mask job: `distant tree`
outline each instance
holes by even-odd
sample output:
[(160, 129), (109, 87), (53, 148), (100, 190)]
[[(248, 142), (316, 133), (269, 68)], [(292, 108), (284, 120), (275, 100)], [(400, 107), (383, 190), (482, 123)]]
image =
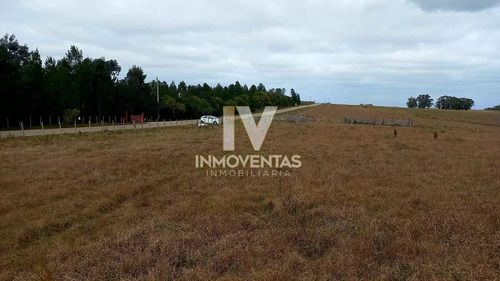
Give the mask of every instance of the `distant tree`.
[(39, 106), (44, 108), (45, 112), (39, 114), (52, 116), (59, 115), (63, 108), (61, 105), (62, 96), (61, 98), (62, 93), (59, 88), (59, 74), (56, 60), (51, 57), (47, 57), (44, 63), (43, 80), (43, 97), (41, 97), (39, 102)]
[(145, 80), (147, 76), (141, 67), (135, 65), (129, 69), (125, 78), (125, 82), (129, 84), (131, 86), (141, 86), (145, 85)]
[(409, 98), (408, 99), (408, 100), (406, 104), (407, 104), (408, 108), (414, 108), (418, 107), (418, 103), (416, 98), (412, 97), (411, 97)]
[(451, 98), (453, 97), (447, 96), (442, 96), (438, 98), (436, 102), (435, 107), (439, 109), (451, 109)]
[(466, 98), (460, 98), (460, 108), (457, 109), (464, 110), (471, 110), (474, 105), (474, 101), (472, 99)]
[(296, 94), (294, 89), (292, 87), (291, 91), (291, 95), (292, 101), (295, 103), (293, 104), (297, 104), (296, 101)]
[(23, 66), (27, 63), (30, 58), (29, 48), (25, 45), (20, 45), (15, 36), (6, 34), (3, 38), (0, 38), (0, 117), (2, 122), (6, 122), (6, 118), (14, 119), (21, 118), (21, 113), (25, 110), (21, 110), (23, 103), (23, 99), (21, 89), (21, 85)]
[(262, 92), (258, 92), (253, 95), (253, 103), (256, 109), (260, 109), (264, 108), (264, 107), (272, 104), (269, 96), (268, 93)]
[(209, 99), (211, 96), (212, 88), (206, 83), (204, 83), (201, 89), (200, 93), (200, 97), (204, 98), (205, 99)]
[(500, 105), (497, 105), (497, 106), (486, 108), (484, 109), (487, 110), (500, 110)]
[(225, 102), (225, 105), (228, 106), (248, 106), (249, 104), (249, 100), (247, 96), (238, 96)]
[(212, 96), (209, 101), (213, 109), (213, 115), (220, 116), (221, 114), (222, 116), (224, 103), (222, 99), (218, 97)]
[(116, 82), (121, 71), (121, 67), (116, 60), (108, 60), (107, 62), (106, 60), (106, 65), (107, 69), (110, 74), (112, 78), (113, 82)]
[(239, 81), (236, 81), (234, 85), (234, 90), (233, 95), (235, 96), (239, 96), (243, 95), (244, 91), (244, 90)]
[(169, 86), (169, 94), (175, 97), (179, 96), (178, 95), (177, 87), (175, 83), (176, 82), (172, 80)]
[(115, 113), (116, 108), (114, 91), (118, 73), (121, 71), (121, 67), (114, 60), (106, 61), (103, 57), (98, 59), (92, 60), (92, 91), (91, 91), (93, 98), (92, 111), (100, 116), (107, 115), (109, 116)]
[(45, 99), (43, 91), (43, 64), (38, 50), (30, 52), (30, 56), (23, 67), (22, 71), (21, 86), (20, 92), (22, 101), (21, 105), (23, 109), (20, 114), (23, 119), (29, 118), (29, 113), (40, 115), (44, 115), (47, 113), (44, 107)]
[(260, 92), (264, 92), (264, 93), (266, 92), (266, 88), (261, 82), (257, 87), (257, 91)]
[(222, 99), (224, 90), (224, 88), (218, 83), (212, 90), (212, 95), (218, 98)]
[(151, 92), (150, 88), (145, 84), (145, 80), (146, 76), (143, 71), (142, 68), (134, 65), (132, 68), (130, 68), (124, 80), (124, 83), (126, 95), (126, 107), (130, 114), (139, 114), (143, 112), (149, 115), (153, 114), (156, 108), (155, 103), (156, 105), (155, 96)]
[(186, 117), (191, 118), (198, 118), (203, 115), (212, 114), (213, 110), (209, 103), (204, 99), (197, 96), (191, 96), (183, 98), (183, 101), (186, 106)]
[(0, 38), (0, 46), (2, 46), (7, 52), (9, 57), (6, 59), (11, 60), (19, 65), (24, 65), (27, 60), (28, 60), (30, 56), (29, 49), (26, 45), (19, 45), (18, 41), (14, 35), (5, 34), (4, 38)]
[(441, 96), (436, 102), (436, 103), (435, 107), (439, 109), (443, 109), (464, 110), (469, 110), (474, 106), (474, 102), (472, 99), (466, 98), (459, 98), (452, 96)]
[(250, 94), (253, 94), (257, 92), (257, 87), (254, 85), (252, 85), (249, 89)]
[(301, 101), (300, 100), (300, 95), (298, 93), (297, 94), (293, 88), (292, 88), (290, 92), (291, 92), (291, 96), (292, 100), (295, 105), (300, 105)]
[(83, 60), (83, 51), (79, 50), (76, 46), (72, 45), (66, 54), (66, 57), (64, 58), (67, 62), (73, 73), (76, 72), (77, 68), (79, 65)]
[(173, 119), (179, 118), (179, 117), (183, 115), (186, 109), (184, 104), (179, 102), (178, 102), (176, 98), (171, 96), (166, 96), (161, 100), (160, 105), (160, 110), (162, 110), (164, 114), (168, 116)]
[(426, 94), (421, 94), (423, 95), (419, 95), (416, 99), (418, 104), (418, 108), (430, 108), (433, 104), (433, 99), (430, 98), (430, 95)]
[(185, 82), (183, 81), (181, 81), (178, 85), (177, 89), (178, 91), (178, 95), (182, 97), (183, 96), (187, 93), (187, 86)]

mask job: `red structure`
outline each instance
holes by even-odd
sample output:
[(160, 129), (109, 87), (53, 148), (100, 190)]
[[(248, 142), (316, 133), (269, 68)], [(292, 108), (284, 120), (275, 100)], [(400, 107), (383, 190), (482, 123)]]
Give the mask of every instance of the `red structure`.
[(130, 117), (130, 121), (133, 122), (135, 121), (137, 123), (143, 123), (144, 121), (144, 113), (140, 114), (142, 115), (131, 115)]
[(125, 117), (121, 117), (121, 123), (128, 123), (128, 112), (126, 109), (125, 113)]
[[(142, 115), (130, 115), (130, 122), (143, 123), (144, 121), (144, 113), (140, 114)], [(122, 123), (128, 123), (129, 121), (128, 111), (126, 109), (125, 114), (125, 118), (121, 118)]]

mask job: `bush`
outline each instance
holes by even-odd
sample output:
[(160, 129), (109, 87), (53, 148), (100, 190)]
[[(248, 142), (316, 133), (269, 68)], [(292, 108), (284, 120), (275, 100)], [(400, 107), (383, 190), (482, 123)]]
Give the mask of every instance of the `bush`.
[(63, 121), (66, 125), (67, 124), (73, 123), (74, 119), (80, 115), (80, 110), (74, 109), (66, 109), (63, 114)]

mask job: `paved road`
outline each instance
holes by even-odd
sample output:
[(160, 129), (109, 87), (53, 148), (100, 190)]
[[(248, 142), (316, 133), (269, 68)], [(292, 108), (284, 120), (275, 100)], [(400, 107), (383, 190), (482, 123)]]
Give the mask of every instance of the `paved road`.
[[(156, 128), (178, 126), (194, 125), (198, 124), (198, 120), (183, 120), (181, 121), (149, 122), (141, 124), (114, 125), (85, 127), (70, 128), (52, 129), (48, 129), (24, 130), (24, 132), (20, 130), (10, 131), (0, 131), (0, 138), (15, 137), (29, 136), (50, 135), (85, 132), (100, 132), (106, 130), (110, 131), (121, 130), (145, 129), (150, 128)], [(320, 104), (313, 104), (311, 105), (307, 105), (301, 106), (282, 109), (277, 111), (276, 114), (280, 114), (319, 105)], [(257, 116), (261, 114), (255, 114)]]

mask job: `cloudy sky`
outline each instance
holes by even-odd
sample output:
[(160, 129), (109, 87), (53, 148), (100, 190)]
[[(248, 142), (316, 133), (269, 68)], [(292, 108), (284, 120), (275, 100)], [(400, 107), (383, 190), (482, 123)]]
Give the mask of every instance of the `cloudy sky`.
[(206, 83), (227, 85), (236, 81), (249, 85), (263, 82), (267, 87), (294, 88), (306, 100), (351, 104), (370, 103), (377, 105), (404, 106), (408, 96), (428, 93), (435, 99), (444, 94), (474, 98), (477, 109), (500, 104), (500, 0), (345, 0), (335, 1), (309, 0), (299, 1), (221, 0), (203, 1), (199, 0), (137, 1), (130, 0), (108, 1), (54, 1), (44, 0), (18, 1), (0, 0), (0, 23), (3, 33), (15, 34), (20, 43), (27, 44), (31, 49), (38, 48), (43, 57), (61, 58), (71, 45), (77, 45), (88, 57), (97, 58), (116, 59), (122, 67), (122, 77), (132, 65), (142, 66), (150, 81), (158, 75), (160, 80), (179, 82), (183, 80), (189, 84)]

